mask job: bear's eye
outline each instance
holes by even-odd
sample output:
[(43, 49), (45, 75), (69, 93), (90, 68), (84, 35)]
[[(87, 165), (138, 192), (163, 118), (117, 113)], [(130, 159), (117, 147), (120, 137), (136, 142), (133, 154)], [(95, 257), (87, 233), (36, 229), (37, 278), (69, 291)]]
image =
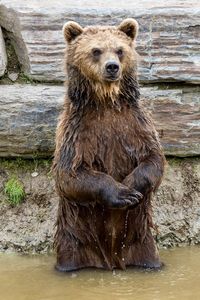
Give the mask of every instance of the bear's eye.
[(123, 55), (123, 50), (121, 48), (116, 51), (116, 52), (120, 59)]
[(98, 58), (102, 53), (102, 51), (100, 49), (96, 48), (94, 49), (92, 49), (92, 53), (95, 58)]

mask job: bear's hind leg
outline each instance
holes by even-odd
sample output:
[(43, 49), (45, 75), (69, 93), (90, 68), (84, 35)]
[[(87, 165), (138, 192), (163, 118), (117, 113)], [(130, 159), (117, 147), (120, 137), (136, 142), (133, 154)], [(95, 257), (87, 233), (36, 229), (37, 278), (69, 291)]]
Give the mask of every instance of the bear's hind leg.
[(91, 247), (87, 245), (83, 245), (79, 244), (75, 249), (67, 249), (67, 247), (62, 251), (58, 251), (57, 254), (57, 262), (56, 267), (55, 265), (56, 270), (63, 272), (67, 272), (79, 270), (85, 268), (91, 268), (110, 269), (109, 266), (103, 260), (102, 254), (100, 252), (99, 254), (94, 252)]
[(67, 238), (67, 234), (62, 233), (62, 234), (56, 242), (55, 247), (57, 258), (55, 269), (61, 272), (65, 272), (74, 271), (81, 268), (77, 265), (77, 259), (74, 254), (69, 238)]
[(128, 250), (126, 265), (129, 266), (135, 266), (140, 267), (146, 269), (151, 269), (158, 270), (162, 268), (163, 267), (163, 263), (161, 262), (156, 244), (152, 235), (150, 229), (149, 229), (144, 240), (135, 242)]
[(73, 271), (80, 268), (77, 264), (77, 258), (75, 254), (77, 246), (75, 239), (73, 234), (70, 235), (68, 230), (69, 226), (67, 222), (67, 219), (69, 219), (70, 215), (75, 215), (71, 208), (66, 200), (61, 198), (59, 202), (58, 212), (56, 226), (56, 233), (54, 239), (54, 247), (56, 252), (57, 260), (55, 267), (56, 270), (63, 272)]

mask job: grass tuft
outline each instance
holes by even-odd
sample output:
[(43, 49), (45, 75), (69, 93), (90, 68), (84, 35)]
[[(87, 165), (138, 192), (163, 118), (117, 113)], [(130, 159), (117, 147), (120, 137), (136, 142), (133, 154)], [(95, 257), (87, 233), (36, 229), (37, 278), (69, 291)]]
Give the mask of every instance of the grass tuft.
[(8, 196), (8, 200), (9, 202), (12, 206), (16, 206), (22, 202), (25, 196), (24, 188), (21, 182), (17, 179), (13, 177), (6, 182), (4, 191), (7, 196)]

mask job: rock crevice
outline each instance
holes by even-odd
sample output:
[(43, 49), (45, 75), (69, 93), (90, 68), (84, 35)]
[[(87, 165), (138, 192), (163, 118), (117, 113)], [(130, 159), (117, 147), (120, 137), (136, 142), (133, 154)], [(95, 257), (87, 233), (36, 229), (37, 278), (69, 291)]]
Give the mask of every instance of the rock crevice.
[(8, 8), (4, 5), (0, 3), (0, 25), (6, 30), (7, 34), (7, 35), (11, 41), (16, 53), (19, 62), (21, 66), (21, 68), (24, 73), (28, 73), (30, 70), (30, 65), (27, 47), (21, 33), (21, 26), (19, 17), (17, 13), (14, 9), (10, 8)]
[(5, 43), (3, 36), (2, 30), (0, 26), (0, 77), (3, 76), (6, 70), (7, 64), (7, 57)]

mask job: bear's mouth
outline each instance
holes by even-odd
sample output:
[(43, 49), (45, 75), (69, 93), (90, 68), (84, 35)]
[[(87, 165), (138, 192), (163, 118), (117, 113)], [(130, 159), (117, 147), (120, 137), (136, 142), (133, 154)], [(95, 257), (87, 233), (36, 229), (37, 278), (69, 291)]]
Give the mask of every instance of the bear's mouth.
[(118, 81), (120, 77), (119, 75), (105, 75), (104, 78), (104, 80), (111, 82)]

